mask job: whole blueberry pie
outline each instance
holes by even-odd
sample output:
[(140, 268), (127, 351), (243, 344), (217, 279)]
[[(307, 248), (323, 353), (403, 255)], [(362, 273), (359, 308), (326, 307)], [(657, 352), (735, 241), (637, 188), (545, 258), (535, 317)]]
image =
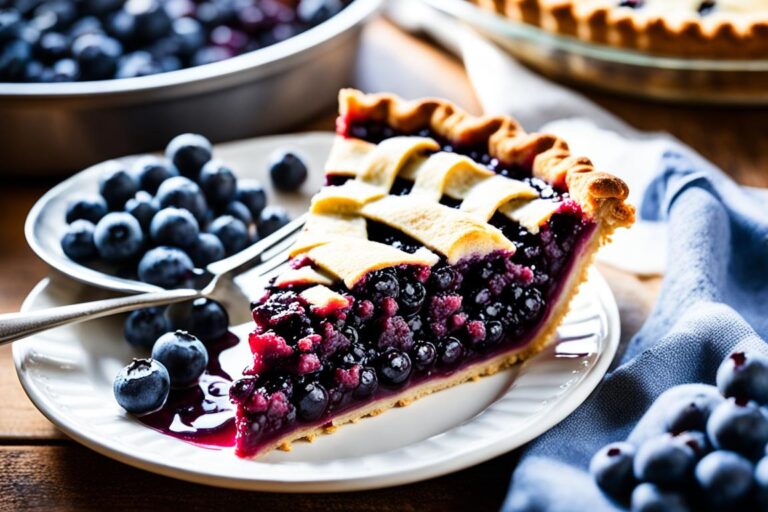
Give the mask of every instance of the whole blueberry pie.
[(546, 30), (598, 43), (665, 55), (721, 59), (765, 58), (768, 53), (768, 1), (763, 0), (493, 0), (469, 0), (479, 6), (515, 20), (538, 26)]
[(550, 135), (525, 133), (510, 117), (473, 117), (442, 100), (405, 101), (388, 94), (366, 95), (350, 89), (340, 93), (338, 133), (326, 166), (326, 186), (313, 198), (305, 227), (291, 251), (290, 268), (277, 277), (252, 309), (256, 327), (248, 338), (253, 357), (243, 377), (234, 383), (229, 394), (236, 406), (237, 454), (250, 458), (277, 447), (288, 449), (291, 441), (331, 431), (337, 426), (499, 370), (536, 354), (555, 338), (555, 332), (598, 247), (618, 228), (632, 224), (635, 210), (626, 203), (627, 185), (612, 175), (595, 171), (588, 159), (571, 156), (565, 141)]

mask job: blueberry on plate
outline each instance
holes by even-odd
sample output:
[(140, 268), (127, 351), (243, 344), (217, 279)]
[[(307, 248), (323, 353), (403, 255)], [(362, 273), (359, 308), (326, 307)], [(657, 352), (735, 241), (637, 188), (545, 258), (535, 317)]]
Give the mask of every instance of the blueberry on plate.
[(206, 218), (208, 210), (208, 206), (204, 194), (197, 184), (188, 178), (181, 176), (176, 176), (166, 180), (159, 186), (156, 198), (161, 208), (173, 207), (186, 209), (197, 219), (198, 223), (202, 223)]
[(236, 253), (248, 246), (250, 240), (247, 226), (241, 221), (229, 215), (225, 215), (217, 218), (209, 225), (209, 232), (217, 236), (223, 245), (227, 255), (231, 255)]
[(221, 215), (229, 215), (234, 217), (240, 220), (248, 226), (253, 224), (253, 218), (249, 209), (242, 203), (238, 201), (231, 201), (223, 210)]
[(194, 265), (188, 255), (176, 247), (160, 246), (147, 251), (141, 259), (138, 266), (138, 276), (141, 281), (167, 288), (177, 287), (193, 276)]
[(171, 177), (178, 176), (178, 171), (173, 167), (164, 159), (155, 156), (147, 155), (136, 160), (131, 169), (139, 188), (153, 195), (157, 193), (158, 189), (163, 182)]
[(158, 207), (156, 202), (152, 196), (147, 192), (140, 190), (133, 198), (128, 200), (126, 204), (125, 210), (132, 215), (138, 220), (141, 227), (144, 232), (148, 232), (152, 220), (158, 212)]
[(169, 207), (161, 210), (152, 218), (150, 226), (150, 235), (153, 241), (158, 244), (184, 248), (190, 246), (196, 239), (199, 233), (199, 226), (197, 221), (193, 215), (187, 210), (173, 207)]
[(327, 408), (329, 401), (329, 395), (325, 388), (318, 382), (309, 382), (298, 390), (299, 394), (297, 404), (297, 415), (302, 419), (306, 421), (312, 421), (321, 417)]
[(292, 152), (286, 151), (278, 151), (272, 155), (269, 168), (270, 177), (276, 189), (283, 191), (296, 191), (306, 180), (308, 175), (308, 171), (304, 162), (299, 156)]
[(258, 232), (260, 237), (265, 237), (275, 232), (290, 222), (290, 219), (287, 213), (283, 208), (274, 206), (268, 206), (263, 209), (258, 219)]
[(69, 223), (82, 219), (87, 220), (95, 224), (108, 213), (106, 201), (101, 196), (86, 196), (73, 201), (68, 204), (66, 211), (66, 222)]
[(112, 211), (123, 211), (126, 202), (136, 194), (138, 188), (134, 179), (124, 168), (119, 162), (112, 161), (105, 164), (106, 168), (99, 181), (99, 192), (106, 201), (108, 208)]
[(732, 397), (755, 401), (760, 405), (768, 405), (768, 357), (756, 352), (737, 351), (729, 355), (718, 368), (716, 380), (718, 389), (725, 397)]
[(95, 227), (93, 223), (87, 220), (81, 219), (73, 222), (68, 226), (67, 230), (61, 240), (61, 246), (64, 253), (73, 260), (78, 261), (82, 261), (90, 259), (97, 255), (97, 251), (94, 242), (94, 233)]
[(753, 486), (753, 466), (751, 462), (737, 453), (725, 450), (718, 450), (707, 455), (698, 463), (695, 469), (695, 477), (699, 487), (705, 494), (705, 500), (717, 509), (734, 506), (746, 498)]
[(639, 447), (633, 461), (634, 476), (639, 481), (663, 484), (679, 483), (683, 482), (688, 478), (696, 460), (694, 451), (687, 445), (675, 442), (673, 436), (663, 435), (648, 440)]
[(262, 185), (258, 182), (254, 180), (241, 180), (238, 184), (236, 199), (248, 208), (253, 218), (257, 220), (267, 203), (267, 198), (266, 193)]
[(768, 415), (754, 402), (743, 402), (729, 398), (716, 408), (712, 413), (707, 424), (707, 433), (714, 446), (719, 449), (734, 451), (752, 460), (756, 460), (764, 455), (765, 447), (768, 442)]
[(143, 236), (141, 227), (137, 219), (128, 213), (122, 212), (113, 212), (108, 214), (99, 221), (95, 228), (94, 235), (94, 242), (99, 255), (106, 260), (116, 262), (129, 260), (139, 254), (143, 246)]
[(168, 396), (170, 388), (170, 380), (168, 371), (160, 362), (150, 359), (136, 359), (120, 371), (113, 382), (113, 393), (118, 404), (129, 413), (138, 414), (148, 413), (156, 410), (163, 406)]
[(198, 180), (200, 186), (207, 198), (209, 204), (221, 206), (226, 204), (233, 200), (237, 192), (237, 180), (234, 174), (230, 168), (220, 161), (216, 160), (211, 160), (204, 164), (200, 172)]
[(229, 319), (228, 314), (222, 305), (216, 301), (205, 298), (201, 298), (193, 301), (188, 322), (188, 329), (203, 341), (207, 342), (217, 340), (227, 333), (229, 325)]
[(131, 312), (126, 319), (124, 326), (124, 335), (127, 341), (132, 345), (147, 349), (151, 349), (157, 339), (163, 334), (170, 330), (170, 324), (164, 314), (163, 308), (152, 307), (138, 310)]
[(617, 500), (623, 500), (628, 497), (635, 483), (633, 472), (633, 462), (636, 451), (634, 445), (624, 442), (616, 442), (607, 445), (601, 449), (592, 457), (589, 467), (590, 473), (599, 487), (607, 494)]
[(768, 509), (768, 456), (761, 459), (756, 466), (754, 473), (755, 497), (757, 504), (764, 508), (763, 510)]
[(166, 148), (165, 153), (166, 157), (178, 170), (182, 176), (195, 180), (197, 179), (204, 164), (208, 162), (212, 156), (212, 145), (203, 135), (188, 133), (179, 135), (172, 139)]
[(208, 353), (203, 343), (193, 335), (185, 331), (178, 330), (174, 332), (169, 332), (158, 338), (152, 349), (152, 358), (162, 363), (167, 369), (171, 379), (171, 385), (176, 388), (183, 387), (188, 387), (195, 384), (204, 371), (208, 363)]
[(652, 483), (645, 482), (637, 486), (632, 493), (631, 498), (631, 512), (687, 512), (691, 510), (683, 493), (668, 489), (664, 489)]
[(189, 255), (197, 268), (203, 268), (213, 262), (225, 258), (225, 250), (223, 245), (217, 236), (210, 233), (200, 233), (195, 239), (193, 243), (188, 249)]
[(72, 44), (72, 53), (78, 63), (82, 78), (86, 80), (101, 80), (113, 78), (116, 72), (118, 60), (123, 51), (122, 46), (117, 40), (100, 33), (87, 33), (78, 37)]
[(411, 360), (408, 354), (396, 349), (389, 349), (380, 357), (379, 366), (379, 373), (380, 379), (385, 385), (395, 386), (401, 384), (406, 381), (411, 374), (412, 368)]
[(711, 388), (702, 388), (700, 391), (694, 392), (674, 402), (664, 409), (664, 413), (666, 417), (667, 431), (674, 434), (694, 430), (703, 432), (706, 428), (707, 421), (711, 413), (724, 399), (720, 394), (712, 392)]

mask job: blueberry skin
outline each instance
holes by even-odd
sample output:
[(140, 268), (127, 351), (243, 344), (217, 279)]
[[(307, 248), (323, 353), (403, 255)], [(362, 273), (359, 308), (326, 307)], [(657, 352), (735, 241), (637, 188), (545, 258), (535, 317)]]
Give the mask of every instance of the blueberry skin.
[(126, 212), (111, 212), (101, 219), (96, 226), (94, 233), (94, 242), (100, 256), (106, 260), (116, 262), (129, 260), (139, 254), (143, 246), (143, 236), (140, 224), (136, 218)]
[(61, 246), (64, 253), (70, 258), (76, 261), (82, 261), (90, 259), (96, 256), (97, 252), (94, 242), (94, 233), (95, 227), (93, 223), (87, 220), (81, 219), (75, 221), (69, 225), (66, 232), (61, 241)]
[(753, 484), (753, 467), (752, 463), (737, 453), (724, 450), (718, 450), (704, 457), (697, 465), (695, 469), (695, 478), (700, 488), (704, 491), (706, 501), (718, 507), (729, 507), (737, 504), (748, 496)]
[(172, 139), (166, 148), (165, 154), (167, 159), (178, 169), (182, 176), (195, 180), (197, 179), (204, 164), (208, 162), (212, 156), (212, 144), (203, 135), (188, 133), (179, 135)]
[(170, 382), (169, 373), (162, 363), (151, 359), (134, 359), (132, 363), (121, 370), (116, 377), (113, 384), (113, 393), (118, 404), (128, 412), (134, 414), (142, 414), (154, 411), (162, 407), (167, 399), (170, 388)]
[(225, 205), (234, 199), (237, 192), (237, 180), (231, 169), (221, 162), (217, 160), (210, 160), (202, 166), (198, 180), (201, 187), (210, 205)]
[(365, 367), (360, 370), (360, 381), (357, 388), (353, 392), (353, 396), (356, 398), (365, 398), (371, 396), (376, 390), (378, 386), (378, 378), (375, 369), (369, 367)]
[(27, 64), (30, 60), (32, 56), (32, 46), (26, 41), (18, 39), (7, 43), (4, 47), (0, 47), (0, 79), (4, 79), (4, 81), (18, 81), (22, 79)]
[(133, 78), (157, 74), (162, 72), (160, 65), (152, 56), (151, 54), (145, 51), (136, 51), (125, 55), (119, 60), (116, 78)]
[(107, 203), (101, 196), (86, 196), (78, 199), (69, 203), (66, 212), (66, 221), (68, 224), (81, 219), (87, 220), (95, 224), (108, 213)]
[(118, 58), (123, 54), (122, 45), (115, 39), (99, 33), (87, 33), (77, 38), (72, 45), (72, 52), (78, 63), (82, 79), (87, 80), (101, 80), (113, 78), (117, 69)]
[(695, 454), (691, 448), (684, 444), (675, 442), (673, 436), (664, 435), (659, 437), (648, 440), (639, 447), (633, 461), (633, 469), (635, 478), (640, 481), (662, 484), (681, 483), (687, 479), (695, 463)]
[(684, 444), (692, 449), (697, 459), (699, 459), (711, 452), (713, 448), (706, 434), (701, 431), (687, 431), (674, 435), (674, 442)]
[(287, 213), (283, 208), (274, 206), (264, 207), (258, 219), (258, 232), (261, 237), (265, 237), (275, 232), (290, 222), (290, 219)]
[(52, 64), (58, 60), (66, 57), (69, 51), (69, 41), (65, 35), (55, 32), (48, 32), (41, 35), (33, 49), (34, 55), (45, 64)]
[(160, 245), (166, 245), (184, 248), (189, 247), (196, 239), (199, 233), (199, 226), (197, 221), (188, 210), (172, 207), (161, 209), (152, 219), (150, 226), (150, 234), (153, 241)]
[(297, 404), (297, 415), (305, 421), (312, 421), (321, 417), (327, 408), (329, 400), (328, 392), (320, 383), (310, 382), (299, 390), (299, 398)]
[(755, 402), (739, 403), (733, 399), (728, 399), (716, 408), (712, 413), (707, 424), (707, 433), (713, 445), (718, 449), (734, 451), (752, 460), (757, 460), (765, 454), (765, 447), (768, 442), (768, 416)]
[(200, 233), (188, 250), (190, 256), (196, 267), (203, 268), (213, 262), (225, 258), (225, 250), (223, 245), (217, 236), (209, 233)]
[(673, 403), (664, 410), (666, 418), (667, 427), (667, 431), (673, 434), (694, 430), (703, 432), (706, 428), (707, 421), (712, 411), (725, 400), (721, 395), (712, 393), (709, 388), (705, 388)]
[(262, 185), (258, 182), (254, 180), (241, 180), (238, 185), (238, 189), (236, 199), (247, 207), (250, 211), (253, 218), (257, 220), (267, 203), (267, 198), (266, 193)]
[(127, 213), (131, 214), (138, 220), (141, 227), (144, 232), (148, 232), (152, 220), (158, 212), (158, 207), (152, 196), (147, 192), (143, 191), (139, 191), (133, 198), (127, 201), (125, 209)]
[(379, 363), (379, 376), (381, 381), (386, 384), (392, 386), (396, 386), (406, 381), (411, 374), (412, 370), (412, 364), (409, 355), (396, 349), (390, 349), (381, 356)]
[(228, 314), (222, 305), (216, 301), (204, 298), (200, 298), (193, 302), (189, 319), (189, 330), (202, 340), (206, 342), (213, 341), (222, 337), (228, 332), (229, 322)]
[(590, 473), (601, 490), (613, 498), (622, 501), (628, 497), (635, 483), (633, 471), (633, 462), (636, 451), (634, 445), (624, 442), (616, 442), (605, 446), (592, 457), (589, 467)]
[(218, 237), (223, 245), (227, 255), (231, 255), (236, 253), (248, 246), (250, 241), (247, 226), (241, 221), (229, 215), (225, 215), (214, 220), (209, 227), (209, 232)]
[(279, 151), (272, 156), (269, 171), (270, 177), (275, 188), (282, 191), (295, 191), (306, 181), (308, 174), (307, 168), (303, 160), (293, 152)]
[(158, 189), (163, 182), (171, 177), (178, 176), (178, 171), (165, 160), (161, 158), (153, 156), (145, 156), (138, 159), (133, 165), (131, 170), (134, 175), (139, 188), (153, 195), (157, 193)]
[(180, 285), (193, 275), (194, 266), (188, 255), (178, 248), (164, 246), (160, 246), (152, 249), (145, 253), (141, 259), (138, 266), (138, 275), (140, 280), (145, 282), (166, 288), (172, 288)]
[(55, 83), (66, 82), (72, 82), (79, 79), (80, 73), (78, 63), (72, 59), (67, 58), (56, 61), (54, 64), (50, 76), (43, 75), (42, 81)]
[(173, 207), (187, 209), (197, 219), (198, 223), (202, 223), (206, 218), (208, 206), (204, 195), (199, 187), (196, 183), (185, 177), (181, 176), (176, 176), (166, 180), (159, 186), (156, 198), (161, 208)]
[(687, 512), (691, 510), (686, 501), (685, 496), (681, 493), (671, 490), (665, 490), (652, 483), (642, 483), (633, 490), (631, 498), (631, 512)]
[(768, 456), (761, 459), (756, 466), (754, 473), (755, 495), (756, 503), (765, 509), (768, 509)]
[(0, 42), (5, 42), (14, 38), (17, 36), (23, 24), (23, 18), (18, 10), (9, 8), (0, 10)]
[(109, 162), (107, 170), (102, 175), (99, 182), (99, 192), (106, 202), (110, 211), (121, 211), (125, 208), (125, 203), (136, 194), (138, 188), (133, 178), (123, 167), (119, 162)]
[(297, 6), (297, 14), (300, 20), (312, 26), (314, 26), (330, 18), (342, 10), (343, 6), (340, 0), (304, 0)]
[(178, 42), (178, 49), (180, 54), (187, 57), (203, 47), (206, 41), (206, 35), (202, 26), (196, 19), (188, 17), (182, 17), (173, 21), (172, 30), (172, 35)]
[(248, 226), (253, 224), (253, 218), (249, 209), (242, 203), (238, 201), (233, 201), (227, 204), (222, 213), (224, 215), (229, 215), (234, 217), (240, 220)]
[(158, 338), (162, 335), (170, 330), (170, 323), (165, 316), (163, 308), (156, 308), (154, 307), (137, 310), (130, 313), (126, 319), (124, 326), (124, 336), (131, 345), (146, 349), (151, 349)]
[(718, 389), (725, 397), (732, 397), (755, 401), (760, 405), (768, 405), (768, 357), (756, 352), (734, 352), (725, 359), (718, 369), (716, 380)]
[(152, 357), (164, 365), (168, 370), (171, 380), (171, 385), (176, 388), (188, 387), (195, 384), (205, 370), (208, 363), (208, 353), (206, 348), (200, 340), (188, 332), (178, 330), (174, 332), (169, 332), (158, 338), (152, 349)]
[(133, 34), (139, 41), (146, 42), (150, 42), (159, 38), (168, 33), (171, 29), (171, 18), (163, 7), (162, 3), (156, 0), (128, 0), (123, 7), (124, 11), (133, 16), (134, 20)]

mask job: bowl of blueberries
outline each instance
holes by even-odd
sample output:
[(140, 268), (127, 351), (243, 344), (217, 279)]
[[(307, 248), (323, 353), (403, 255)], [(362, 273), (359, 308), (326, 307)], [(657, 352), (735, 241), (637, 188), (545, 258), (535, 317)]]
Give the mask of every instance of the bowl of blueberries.
[(30, 175), (66, 173), (118, 155), (156, 150), (175, 135), (186, 131), (200, 133), (214, 141), (225, 141), (280, 131), (318, 114), (334, 103), (338, 90), (350, 82), (363, 23), (376, 12), (382, 0), (0, 0), (0, 119), (9, 127), (0, 142), (3, 157), (0, 174)]

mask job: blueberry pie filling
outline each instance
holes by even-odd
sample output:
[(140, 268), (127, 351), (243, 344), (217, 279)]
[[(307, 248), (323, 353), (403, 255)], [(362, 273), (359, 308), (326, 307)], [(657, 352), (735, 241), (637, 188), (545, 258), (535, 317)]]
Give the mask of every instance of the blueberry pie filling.
[(248, 339), (253, 357), (241, 378), (233, 384), (229, 396), (236, 408), (236, 449), (239, 456), (252, 457), (276, 447), (289, 448), (291, 440), (311, 438), (336, 426), (408, 402), (435, 391), (493, 372), (533, 355), (550, 343), (595, 250), (616, 227), (631, 225), (635, 211), (625, 203), (626, 185), (615, 177), (594, 171), (587, 159), (571, 157), (564, 142), (552, 136), (525, 133), (511, 118), (476, 118), (446, 102), (431, 100), (409, 103), (389, 95), (364, 95), (356, 91), (342, 91), (338, 136), (326, 167), (327, 185), (314, 197), (305, 229), (292, 249), (290, 267), (274, 280), (261, 299), (252, 305), (255, 328)]

